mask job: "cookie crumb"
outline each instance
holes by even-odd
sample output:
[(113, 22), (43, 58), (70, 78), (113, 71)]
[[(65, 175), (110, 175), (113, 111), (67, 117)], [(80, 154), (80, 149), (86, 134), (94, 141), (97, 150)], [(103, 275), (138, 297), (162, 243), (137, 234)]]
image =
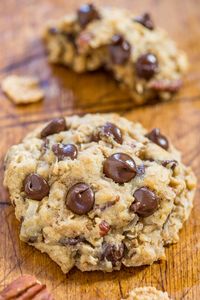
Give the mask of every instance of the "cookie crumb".
[(37, 79), (34, 77), (22, 76), (14, 75), (10, 75), (3, 80), (1, 86), (4, 93), (16, 104), (27, 104), (40, 101), (40, 100), (44, 98), (44, 94), (43, 90), (39, 87), (39, 83)]
[(169, 296), (168, 296), (167, 292), (165, 292), (158, 290), (154, 287), (147, 286), (149, 287), (141, 287), (133, 289), (129, 294), (128, 298), (124, 298), (127, 300), (170, 300)]

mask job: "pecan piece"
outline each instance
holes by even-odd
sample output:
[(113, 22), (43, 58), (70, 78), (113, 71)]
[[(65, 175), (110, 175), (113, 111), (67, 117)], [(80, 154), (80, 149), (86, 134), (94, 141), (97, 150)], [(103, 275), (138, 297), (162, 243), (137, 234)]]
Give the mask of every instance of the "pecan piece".
[(108, 234), (106, 233), (108, 233), (110, 229), (110, 225), (104, 220), (103, 219), (99, 225), (100, 232), (100, 236), (102, 236), (103, 237), (104, 236)]
[(46, 285), (41, 284), (34, 276), (28, 275), (22, 275), (22, 276), (18, 278), (9, 284), (4, 290), (0, 292), (0, 300), (50, 300), (54, 300), (53, 296), (47, 291), (46, 286)]
[(174, 93), (178, 91), (182, 85), (182, 81), (180, 80), (166, 81), (168, 80), (160, 80), (156, 81), (152, 81), (151, 83), (149, 83), (148, 87), (153, 90), (160, 91), (164, 91), (172, 93)]
[(83, 33), (80, 33), (76, 40), (76, 45), (78, 49), (79, 54), (80, 53), (84, 53), (89, 47), (89, 45), (91, 41), (93, 38), (93, 34), (89, 32), (85, 31), (81, 32)]

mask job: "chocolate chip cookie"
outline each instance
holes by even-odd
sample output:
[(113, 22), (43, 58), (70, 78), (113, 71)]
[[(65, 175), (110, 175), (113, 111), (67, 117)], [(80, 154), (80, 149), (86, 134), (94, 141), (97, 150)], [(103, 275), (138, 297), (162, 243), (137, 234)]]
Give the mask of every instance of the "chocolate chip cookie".
[(157, 27), (154, 23), (151, 16), (147, 13), (137, 16), (132, 13), (122, 9), (112, 8), (98, 8), (91, 4), (80, 6), (76, 13), (66, 16), (55, 22), (49, 22), (44, 34), (44, 39), (47, 45), (49, 56), (49, 60), (53, 63), (61, 63), (71, 68), (78, 73), (96, 70), (103, 67), (106, 70), (110, 71), (117, 82), (129, 92), (135, 104), (142, 104), (156, 98), (167, 100), (171, 98), (174, 93), (178, 91), (182, 84), (182, 75), (187, 69), (188, 64), (185, 54), (177, 49), (176, 45), (168, 36), (166, 32)]
[(89, 114), (82, 117), (76, 116), (57, 118), (40, 127), (25, 137), (21, 144), (12, 146), (6, 155), (4, 185), (8, 188), (12, 202), (14, 206), (17, 219), (21, 222), (20, 239), (47, 253), (62, 268), (63, 272), (68, 272), (74, 265), (83, 271), (100, 270), (108, 272), (120, 269), (122, 265), (129, 266), (137, 266), (151, 264), (155, 261), (165, 257), (164, 246), (178, 241), (178, 233), (190, 213), (196, 184), (196, 179), (190, 168), (185, 167), (181, 161), (180, 154), (173, 146), (169, 139), (157, 128), (147, 132), (140, 124), (131, 122), (115, 114)]

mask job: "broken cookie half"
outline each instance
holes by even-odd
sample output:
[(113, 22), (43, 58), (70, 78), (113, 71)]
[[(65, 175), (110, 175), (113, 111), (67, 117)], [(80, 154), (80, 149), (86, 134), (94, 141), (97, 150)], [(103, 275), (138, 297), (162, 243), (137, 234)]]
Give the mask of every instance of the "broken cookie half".
[(152, 101), (152, 99), (159, 98), (163, 100), (168, 100), (179, 90), (182, 84), (182, 77), (187, 69), (188, 65), (187, 59), (184, 53), (177, 48), (175, 44), (168, 36), (166, 32), (157, 27), (148, 13), (138, 16), (131, 12), (122, 9), (112, 8), (97, 8), (92, 4), (82, 5), (74, 14), (67, 15), (57, 21), (50, 21), (44, 33), (44, 37), (48, 50), (50, 62), (63, 64), (71, 68), (78, 73), (96, 70), (102, 67), (112, 73), (116, 81), (129, 92), (132, 97), (135, 104), (141, 104)]

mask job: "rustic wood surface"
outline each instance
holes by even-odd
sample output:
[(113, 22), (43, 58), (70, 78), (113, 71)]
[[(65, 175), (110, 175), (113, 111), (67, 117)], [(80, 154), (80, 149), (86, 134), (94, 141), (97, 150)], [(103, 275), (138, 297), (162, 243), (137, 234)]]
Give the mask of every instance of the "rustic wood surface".
[(116, 111), (132, 120), (140, 120), (148, 129), (157, 126), (169, 136), (177, 147), (182, 150), (184, 162), (192, 166), (200, 180), (200, 133), (200, 0), (137, 0), (118, 0), (94, 1), (94, 3), (112, 5), (129, 8), (138, 13), (145, 11), (151, 11), (157, 24), (167, 29), (171, 35), (188, 54), (191, 64), (190, 71), (186, 77), (185, 85), (174, 101), (140, 108), (133, 108), (131, 102), (128, 98), (106, 74), (99, 72), (93, 74), (77, 75), (62, 67), (48, 65), (43, 46), (39, 38), (43, 25), (48, 19), (60, 16), (75, 8), (83, 1), (69, 0), (8, 0), (0, 2), (0, 39), (1, 43), (0, 60), (0, 80), (8, 74), (32, 74), (37, 76), (46, 93), (45, 101), (32, 105), (16, 107), (0, 92), (1, 107), (0, 112), (0, 120), (1, 136), (0, 143), (1, 151), (0, 155), (1, 163), (0, 174), (1, 180), (0, 195), (0, 289), (19, 275), (25, 273), (34, 274), (52, 290), (56, 300), (82, 299), (87, 300), (106, 299), (111, 300), (123, 298), (131, 288), (140, 286), (151, 285), (168, 292), (175, 300), (200, 300), (200, 204), (199, 199), (200, 193), (199, 188), (195, 198), (194, 208), (190, 218), (180, 234), (180, 242), (166, 249), (168, 260), (153, 264), (149, 267), (131, 268), (109, 274), (104, 274), (100, 272), (84, 273), (74, 269), (66, 276), (61, 272), (60, 268), (45, 255), (18, 240), (19, 225), (14, 216), (14, 211), (9, 202), (8, 194), (2, 186), (3, 170), (3, 158), (9, 146), (20, 141), (23, 136), (38, 124), (51, 118), (63, 114), (94, 112), (105, 112)]

